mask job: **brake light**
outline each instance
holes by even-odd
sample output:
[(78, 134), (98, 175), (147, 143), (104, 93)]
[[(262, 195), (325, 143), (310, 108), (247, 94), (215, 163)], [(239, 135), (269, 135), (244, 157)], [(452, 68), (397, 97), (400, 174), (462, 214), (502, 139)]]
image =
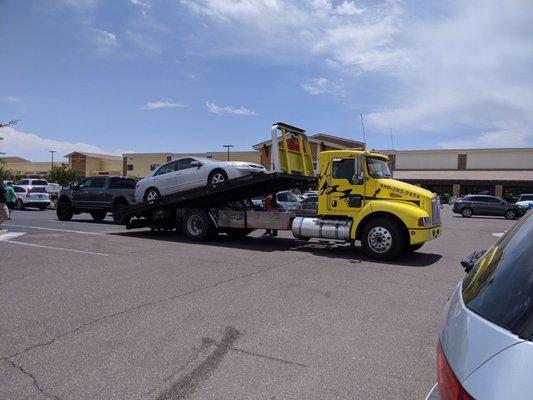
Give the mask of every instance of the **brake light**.
[(446, 358), (440, 342), (439, 342), (437, 350), (437, 378), (440, 395), (441, 400), (474, 400), (461, 385), (450, 366)]
[(28, 188), (26, 193), (26, 197), (30, 197), (32, 192), (31, 189), (32, 188)]

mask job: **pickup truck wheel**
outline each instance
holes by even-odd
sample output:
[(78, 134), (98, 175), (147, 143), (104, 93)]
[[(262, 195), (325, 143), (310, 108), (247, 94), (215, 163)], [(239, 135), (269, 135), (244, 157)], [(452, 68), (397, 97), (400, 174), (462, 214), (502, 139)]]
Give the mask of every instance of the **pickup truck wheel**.
[(414, 245), (408, 244), (405, 248), (406, 251), (409, 252), (414, 252), (418, 250), (422, 247), (424, 243), (419, 243)]
[(20, 210), (24, 210), (24, 204), (22, 200), (21, 199), (17, 199), (15, 203), (15, 209)]
[(74, 213), (71, 204), (67, 202), (63, 201), (60, 201), (58, 205), (56, 212), (57, 218), (61, 221), (70, 221), (72, 218)]
[(125, 209), (126, 205), (121, 203), (114, 206), (113, 209), (112, 214), (114, 223), (120, 225), (127, 225), (130, 221), (131, 217), (123, 217), (123, 213)]
[(504, 215), (506, 219), (513, 220), (517, 218), (518, 214), (515, 210), (507, 210)]
[(104, 220), (107, 214), (107, 211), (103, 210), (100, 210), (96, 211), (92, 211), (90, 214), (94, 221), (95, 221), (99, 222)]
[(187, 238), (193, 241), (206, 241), (212, 239), (216, 236), (216, 229), (206, 212), (199, 209), (193, 209), (183, 218), (182, 222), (183, 232)]
[(384, 260), (390, 260), (397, 256), (402, 251), (405, 249), (405, 236), (400, 226), (395, 222), (388, 219), (378, 218), (379, 219), (372, 220), (364, 226), (362, 233), (361, 240), (362, 247), (366, 254), (373, 258)]

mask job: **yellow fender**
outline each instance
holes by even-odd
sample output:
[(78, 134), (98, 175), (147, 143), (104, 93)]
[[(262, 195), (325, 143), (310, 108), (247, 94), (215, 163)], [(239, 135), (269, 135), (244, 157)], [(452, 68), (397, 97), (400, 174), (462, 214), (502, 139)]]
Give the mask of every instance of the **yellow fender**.
[(374, 213), (382, 212), (390, 214), (395, 217), (399, 218), (404, 223), (407, 228), (419, 228), (418, 223), (419, 218), (425, 217), (429, 217), (429, 214), (424, 210), (409, 202), (390, 201), (385, 199), (383, 200), (372, 200), (368, 201), (358, 214), (354, 217), (354, 221), (352, 228), (351, 237), (356, 239), (356, 232), (362, 220)]

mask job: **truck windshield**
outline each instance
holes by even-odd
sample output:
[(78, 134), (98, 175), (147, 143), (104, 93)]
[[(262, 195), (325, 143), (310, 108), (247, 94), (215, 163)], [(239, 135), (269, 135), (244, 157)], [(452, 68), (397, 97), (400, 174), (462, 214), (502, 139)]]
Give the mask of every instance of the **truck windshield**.
[(393, 178), (391, 173), (387, 162), (383, 159), (375, 157), (366, 157), (367, 168), (368, 172), (371, 177), (379, 179), (380, 178)]

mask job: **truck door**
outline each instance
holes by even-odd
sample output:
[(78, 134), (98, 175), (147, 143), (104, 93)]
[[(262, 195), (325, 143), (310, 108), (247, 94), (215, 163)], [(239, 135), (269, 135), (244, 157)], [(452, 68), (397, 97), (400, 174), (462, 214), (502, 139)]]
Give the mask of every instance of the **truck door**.
[(96, 207), (104, 205), (105, 201), (105, 186), (107, 177), (95, 177), (91, 179), (91, 185), (86, 189), (87, 194), (87, 198), (91, 205)]
[(352, 215), (360, 210), (363, 204), (364, 184), (361, 162), (361, 157), (349, 157), (345, 158), (336, 158), (332, 159), (331, 170), (328, 187), (326, 190), (327, 198), (327, 208), (330, 213), (336, 215)]
[(92, 181), (91, 177), (82, 181), (72, 192), (72, 199), (76, 206), (82, 206), (86, 205), (89, 201), (89, 195), (88, 191), (91, 186)]

